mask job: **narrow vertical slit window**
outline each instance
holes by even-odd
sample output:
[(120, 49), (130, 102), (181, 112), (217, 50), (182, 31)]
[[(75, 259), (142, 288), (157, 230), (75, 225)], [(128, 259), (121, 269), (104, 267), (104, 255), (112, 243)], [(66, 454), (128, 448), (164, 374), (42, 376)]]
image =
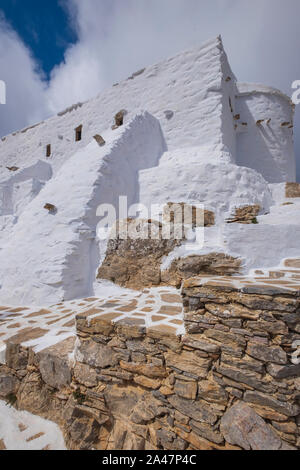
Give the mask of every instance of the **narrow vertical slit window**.
[(46, 148), (46, 156), (48, 159), (51, 155), (51, 144), (48, 144)]
[(82, 125), (78, 126), (75, 130), (75, 141), (78, 142), (82, 140)]

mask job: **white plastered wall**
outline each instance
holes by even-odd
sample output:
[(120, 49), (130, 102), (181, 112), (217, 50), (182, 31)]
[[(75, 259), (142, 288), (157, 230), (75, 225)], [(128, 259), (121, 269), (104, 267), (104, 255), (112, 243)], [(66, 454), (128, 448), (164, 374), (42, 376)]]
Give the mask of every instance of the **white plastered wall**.
[(293, 139), (293, 106), (291, 100), (279, 91), (271, 88), (260, 85), (244, 84), (238, 84), (239, 93), (236, 99), (236, 109), (241, 118), (238, 122), (237, 147), (237, 163), (241, 166), (246, 166), (254, 169), (261, 173), (267, 181), (271, 183), (292, 182), (296, 180), (296, 166)]

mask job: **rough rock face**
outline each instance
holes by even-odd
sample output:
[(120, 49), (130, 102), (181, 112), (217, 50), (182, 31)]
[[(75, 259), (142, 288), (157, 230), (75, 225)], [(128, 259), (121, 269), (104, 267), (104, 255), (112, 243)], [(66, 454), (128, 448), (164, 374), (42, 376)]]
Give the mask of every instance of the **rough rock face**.
[(256, 204), (258, 205), (249, 205), (238, 208), (235, 209), (235, 213), (232, 218), (228, 219), (226, 223), (234, 223), (249, 224), (254, 223), (261, 209), (260, 205)]
[[(128, 220), (128, 232), (122, 220), (115, 238), (109, 240), (105, 259), (98, 272), (97, 279), (106, 279), (114, 282), (122, 286), (137, 289), (150, 286), (161, 284), (161, 272), (160, 267), (162, 258), (170, 253), (174, 248), (182, 243), (183, 235), (179, 234), (179, 238), (165, 239), (163, 233), (164, 227), (157, 222), (149, 220), (136, 219), (138, 220)], [(171, 231), (174, 234), (173, 228)]]
[(226, 440), (233, 445), (237, 445), (245, 450), (279, 450), (282, 446), (282, 441), (276, 434), (254, 410), (247, 405), (241, 402), (236, 404), (225, 413), (221, 421), (221, 430)]
[(167, 284), (176, 285), (180, 285), (183, 280), (199, 275), (230, 275), (239, 273), (241, 265), (241, 260), (227, 255), (223, 253), (212, 253), (205, 255), (195, 255), (175, 260), (173, 262), (168, 270), (162, 273), (162, 281)]
[[(242, 261), (222, 253), (213, 253), (206, 255), (197, 255), (175, 260), (167, 271), (161, 272), (161, 260), (183, 242), (185, 235), (185, 229), (182, 224), (176, 222), (176, 214), (170, 212), (164, 212), (165, 217), (171, 217), (170, 223), (162, 224), (155, 221), (139, 219), (130, 219), (118, 222), (115, 236), (109, 240), (105, 259), (98, 272), (97, 279), (106, 279), (126, 287), (137, 289), (163, 284), (175, 285), (180, 287), (182, 280), (198, 275), (212, 274), (221, 275), (231, 275), (239, 272)], [(205, 211), (200, 218), (206, 217), (206, 224), (214, 223), (214, 213)], [(191, 226), (195, 221), (195, 214), (193, 210), (193, 218), (187, 226)], [(176, 205), (177, 209), (181, 209), (182, 205)], [(170, 238), (164, 238), (170, 234)], [(177, 220), (181, 220), (181, 215)]]
[(285, 193), (286, 198), (300, 198), (300, 184), (298, 183), (286, 183), (286, 195)]
[(0, 373), (0, 397), (3, 398), (15, 393), (17, 391), (19, 383), (18, 379), (13, 375), (8, 375), (4, 369), (3, 373)]

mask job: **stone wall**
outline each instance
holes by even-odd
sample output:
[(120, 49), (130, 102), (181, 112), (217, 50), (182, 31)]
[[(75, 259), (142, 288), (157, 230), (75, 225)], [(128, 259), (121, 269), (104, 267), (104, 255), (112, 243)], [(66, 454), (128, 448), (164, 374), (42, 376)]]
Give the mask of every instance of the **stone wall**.
[(74, 337), (37, 354), (16, 344), (8, 344), (6, 366), (0, 367), (0, 395), (19, 407), (57, 422), (63, 429), (68, 447), (72, 449), (163, 449), (167, 450), (254, 449), (300, 449), (300, 365), (291, 363), (292, 343), (300, 339), (299, 294), (276, 288), (236, 288), (223, 282), (203, 282), (198, 277), (185, 282), (182, 290), (187, 334), (182, 337), (165, 332), (141, 327), (138, 321), (127, 320), (113, 325), (108, 316), (97, 316), (91, 312), (77, 317), (77, 335), (74, 361), (70, 364), (70, 354), (73, 350)]

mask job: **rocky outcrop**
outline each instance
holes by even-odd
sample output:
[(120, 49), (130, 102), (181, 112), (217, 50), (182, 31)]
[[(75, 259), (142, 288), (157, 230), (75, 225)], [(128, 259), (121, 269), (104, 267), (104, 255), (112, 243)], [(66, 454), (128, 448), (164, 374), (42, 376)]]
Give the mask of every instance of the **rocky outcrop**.
[(162, 258), (170, 253), (174, 248), (182, 243), (183, 237), (182, 232), (178, 234), (178, 238), (174, 238), (174, 227), (168, 232), (168, 226), (163, 226), (155, 221), (139, 219), (118, 222), (118, 230), (114, 238), (110, 238), (107, 248), (105, 259), (98, 272), (97, 279), (106, 279), (126, 287), (137, 289), (161, 284), (161, 264)]
[[(181, 214), (176, 214), (177, 209), (180, 213), (183, 206), (176, 205), (169, 211), (170, 206), (165, 206), (169, 209), (164, 211), (164, 218), (168, 223), (161, 224), (157, 221), (138, 219), (130, 219), (117, 222), (117, 226), (109, 240), (105, 259), (98, 271), (97, 279), (106, 279), (123, 286), (135, 289), (141, 289), (152, 286), (162, 285), (174, 285), (180, 287), (182, 280), (198, 275), (230, 275), (239, 273), (241, 265), (241, 260), (222, 253), (212, 253), (205, 255), (196, 255), (174, 260), (168, 270), (161, 271), (162, 259), (177, 247), (182, 244), (185, 238), (185, 230), (196, 224), (196, 215), (194, 211), (190, 212), (191, 217), (188, 224), (176, 223), (177, 219), (182, 221)], [(209, 224), (214, 222), (214, 213), (205, 211), (200, 218), (204, 223)], [(175, 207), (175, 215), (173, 210)]]
[(183, 280), (196, 276), (215, 275), (232, 275), (240, 272), (241, 264), (241, 260), (225, 254), (223, 253), (210, 253), (206, 255), (195, 255), (184, 258), (177, 259), (173, 261), (169, 269), (163, 272), (162, 273), (161, 278), (164, 283), (177, 286), (180, 286)]

